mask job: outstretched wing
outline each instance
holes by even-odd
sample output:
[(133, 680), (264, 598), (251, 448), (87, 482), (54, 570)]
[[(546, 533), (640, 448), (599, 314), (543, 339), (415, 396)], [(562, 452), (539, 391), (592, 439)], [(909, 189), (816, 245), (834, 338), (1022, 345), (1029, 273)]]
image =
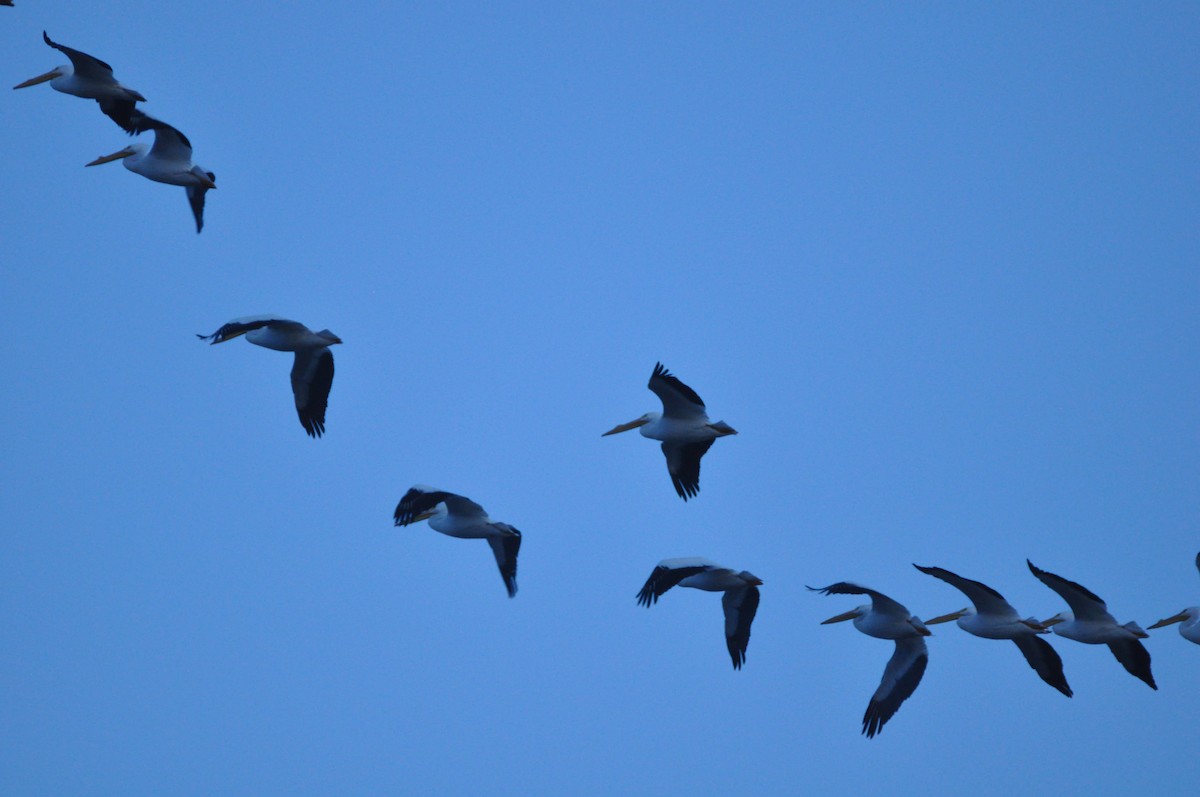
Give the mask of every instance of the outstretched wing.
[(503, 531), (503, 535), (487, 537), (488, 542), (493, 552), (510, 599), (515, 596), (518, 590), (516, 581), (517, 565), (517, 558), (522, 538), (520, 531), (509, 524), (494, 524)]
[(725, 621), (725, 631), (727, 647), (731, 657), (734, 669), (740, 669), (745, 662), (751, 627), (759, 605), (760, 595), (758, 587), (752, 585), (745, 588), (726, 590), (722, 599)]
[(1046, 585), (1059, 594), (1068, 604), (1077, 620), (1101, 620), (1112, 619), (1103, 600), (1081, 585), (1057, 575), (1040, 569), (1027, 560), (1027, 564), (1032, 573)]
[(657, 565), (637, 595), (638, 604), (648, 607), (657, 601), (664, 593), (686, 578), (718, 567), (716, 563), (698, 557), (663, 560)]
[(136, 121), (136, 100), (130, 99), (121, 99), (109, 97), (96, 100), (102, 112), (127, 133), (132, 134), (138, 132)]
[(696, 392), (669, 372), (661, 363), (657, 363), (647, 386), (662, 400), (664, 417), (681, 418), (690, 418), (705, 415), (705, 405)]
[(850, 582), (838, 582), (823, 588), (806, 587), (810, 590), (819, 592), (824, 595), (845, 594), (867, 595), (871, 597), (873, 611), (904, 618), (908, 618), (910, 614), (906, 607), (878, 591)]
[(713, 444), (714, 438), (702, 441), (683, 445), (667, 442), (660, 444), (665, 456), (670, 477), (678, 495), (686, 501), (699, 493), (700, 460)]
[(922, 679), (928, 660), (927, 648), (923, 638), (917, 636), (896, 640), (896, 651), (887, 664), (880, 684), (871, 699), (864, 715), (862, 732), (869, 738), (879, 733), (903, 703), (912, 695)]
[(448, 513), (465, 518), (486, 518), (486, 513), (480, 505), (463, 496), (424, 485), (414, 485), (403, 496), (395, 509), (394, 518), (396, 526), (405, 526), (417, 521), (417, 517), (432, 510), (440, 503), (446, 503)]
[[(202, 231), (204, 223), (203, 216), (205, 204), (206, 194), (210, 189), (206, 186), (190, 185), (186, 187), (187, 198), (196, 224), (196, 230), (198, 234)], [(215, 183), (215, 174), (212, 172), (206, 172), (209, 179)]]
[(1042, 680), (1070, 698), (1074, 694), (1066, 680), (1061, 659), (1053, 647), (1045, 640), (1040, 637), (1031, 635), (1015, 637), (1013, 641), (1020, 650), (1031, 667), (1035, 670)]
[(210, 335), (196, 335), (202, 340), (206, 340), (213, 344), (222, 343), (245, 334), (250, 331), (272, 325), (282, 329), (304, 329), (303, 325), (297, 322), (270, 315), (247, 317), (235, 319), (225, 324), (216, 331)]
[(1151, 658), (1149, 653), (1138, 639), (1130, 639), (1117, 642), (1109, 642), (1108, 646), (1116, 658), (1128, 672), (1144, 682), (1153, 689), (1158, 690), (1151, 671)]
[(75, 74), (85, 79), (109, 82), (114, 82), (112, 66), (90, 55), (66, 46), (56, 43), (49, 38), (47, 32), (43, 31), (44, 42), (49, 46), (65, 54), (71, 62)]
[(327, 346), (314, 349), (307, 349), (296, 352), (293, 368), (291, 372), (291, 381), (296, 408), (300, 422), (310, 437), (321, 437), (325, 430), (325, 416), (334, 374), (334, 363), (332, 353)]
[(952, 572), (939, 567), (928, 567), (913, 565), (922, 572), (944, 581), (962, 591), (972, 602), (978, 614), (1003, 615), (1016, 612), (1012, 606), (995, 590), (980, 582), (964, 578)]

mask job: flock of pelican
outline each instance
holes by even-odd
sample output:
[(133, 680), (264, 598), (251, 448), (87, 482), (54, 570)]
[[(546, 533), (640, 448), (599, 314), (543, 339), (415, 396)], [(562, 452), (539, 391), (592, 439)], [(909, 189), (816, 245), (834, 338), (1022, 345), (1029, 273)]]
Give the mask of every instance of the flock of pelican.
[[(966, 632), (986, 639), (1011, 640), (1040, 679), (1068, 698), (1072, 696), (1059, 655), (1043, 636), (1051, 633), (1086, 644), (1105, 645), (1128, 672), (1156, 690), (1149, 653), (1141, 643), (1149, 634), (1134, 622), (1118, 623), (1102, 600), (1082, 585), (1027, 563), (1032, 574), (1062, 598), (1069, 608), (1046, 619), (1024, 618), (994, 588), (939, 567), (913, 566), (961, 591), (973, 605), (923, 622), (903, 605), (876, 590), (846, 581), (813, 590), (825, 595), (865, 595), (871, 601), (823, 621), (824, 625), (851, 620), (860, 633), (895, 642), (895, 649), (862, 718), (862, 733), (873, 738), (917, 689), (928, 663), (929, 626), (954, 621)], [(43, 31), (44, 43), (64, 54), (71, 62), (14, 86), (15, 90), (48, 82), (56, 91), (96, 101), (102, 112), (130, 135), (154, 131), (154, 145), (136, 143), (85, 164), (89, 167), (121, 159), (127, 168), (152, 180), (185, 187), (198, 232), (202, 229), (205, 194), (216, 187), (214, 174), (192, 163), (192, 145), (179, 130), (142, 112), (137, 106), (146, 97), (116, 80), (108, 63), (53, 41)], [(650, 412), (601, 434), (606, 437), (637, 428), (643, 436), (660, 442), (673, 488), (685, 502), (699, 495), (701, 460), (718, 438), (738, 434), (727, 422), (710, 420), (700, 396), (659, 363), (654, 368), (647, 386), (662, 402), (662, 412)], [(311, 438), (325, 434), (327, 406), (335, 369), (330, 347), (343, 341), (328, 329), (314, 332), (299, 322), (271, 315), (234, 319), (200, 339), (216, 345), (242, 336), (254, 345), (295, 354), (290, 383), (300, 424)], [(636, 596), (637, 603), (648, 608), (675, 586), (721, 593), (726, 645), (734, 670), (743, 668), (763, 581), (748, 571), (736, 571), (699, 556), (660, 560)], [(396, 527), (427, 520), (432, 529), (453, 538), (487, 540), (509, 597), (517, 594), (517, 561), (523, 534), (512, 525), (492, 520), (479, 504), (459, 494), (416, 484), (401, 497), (393, 516)], [(1177, 623), (1184, 639), (1200, 645), (1200, 606), (1189, 607), (1150, 626), (1151, 630)]]
[(216, 188), (214, 173), (192, 163), (192, 145), (185, 135), (171, 125), (149, 116), (137, 108), (137, 103), (147, 101), (141, 93), (118, 82), (110, 65), (90, 55), (55, 42), (43, 30), (43, 39), (48, 46), (62, 52), (71, 62), (17, 84), (13, 89), (21, 89), (48, 82), (51, 88), (63, 93), (96, 101), (102, 112), (130, 136), (153, 130), (155, 138), (152, 146), (138, 142), (84, 164), (88, 167), (121, 160), (127, 169), (154, 181), (185, 187), (198, 234), (202, 230), (206, 191)]

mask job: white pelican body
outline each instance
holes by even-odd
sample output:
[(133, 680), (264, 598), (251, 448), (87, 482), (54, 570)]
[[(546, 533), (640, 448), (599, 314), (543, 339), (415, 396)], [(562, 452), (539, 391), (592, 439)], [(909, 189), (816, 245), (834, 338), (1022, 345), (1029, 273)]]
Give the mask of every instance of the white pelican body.
[(154, 130), (155, 140), (152, 147), (138, 141), (112, 154), (100, 157), (85, 165), (89, 167), (121, 159), (126, 168), (153, 181), (185, 187), (189, 203), (193, 213), (198, 234), (202, 229), (205, 195), (208, 190), (215, 189), (215, 174), (192, 162), (192, 146), (186, 136), (175, 128), (135, 110), (131, 119), (136, 133)]
[(712, 422), (707, 415), (704, 403), (694, 391), (671, 374), (662, 364), (657, 363), (647, 386), (662, 400), (664, 413), (649, 412), (632, 421), (615, 427), (601, 436), (607, 436), (637, 428), (642, 436), (661, 441), (672, 482), (679, 496), (686, 501), (699, 493), (700, 459), (708, 450), (716, 438), (738, 433), (724, 421)]
[[(1193, 606), (1184, 609), (1177, 614), (1159, 621), (1150, 626), (1150, 630), (1159, 628), (1179, 622), (1179, 633), (1184, 639), (1200, 645), (1200, 606)], [(1195, 561), (1198, 570), (1200, 570), (1200, 555), (1198, 553)]]
[(274, 350), (295, 353), (291, 379), (295, 403), (300, 422), (310, 437), (320, 437), (325, 431), (325, 416), (334, 373), (333, 356), (328, 347), (342, 343), (340, 338), (328, 330), (313, 332), (298, 322), (269, 315), (236, 319), (224, 325), (211, 335), (196, 335), (203, 340), (207, 340), (212, 344), (222, 343), (243, 335), (250, 343)]
[(1014, 608), (996, 591), (980, 582), (964, 578), (942, 568), (915, 566), (920, 571), (940, 579), (962, 591), (974, 603), (974, 608), (967, 608), (926, 621), (926, 626), (954, 620), (962, 630), (982, 638), (1013, 641), (1025, 657), (1028, 663), (1044, 681), (1068, 697), (1073, 694), (1066, 680), (1061, 659), (1055, 650), (1038, 635), (1050, 633), (1048, 629), (1032, 618), (1021, 618)]
[(932, 634), (920, 619), (909, 612), (907, 608), (879, 592), (848, 582), (839, 582), (824, 588), (811, 589), (826, 595), (837, 594), (863, 594), (871, 596), (871, 604), (859, 606), (850, 611), (825, 620), (822, 625), (851, 620), (858, 631), (873, 637), (896, 641), (896, 650), (886, 666), (880, 685), (870, 700), (862, 721), (862, 731), (869, 739), (877, 734), (919, 685), (928, 662), (928, 653), (924, 638)]
[(517, 560), (522, 538), (520, 530), (506, 523), (492, 521), (480, 505), (463, 496), (422, 485), (415, 485), (402, 497), (394, 512), (395, 526), (404, 526), (427, 519), (430, 527), (445, 535), (462, 539), (486, 539), (492, 549), (509, 597), (514, 597), (518, 589), (516, 580)]
[(1038, 568), (1027, 560), (1030, 570), (1036, 577), (1066, 600), (1072, 611), (1059, 613), (1041, 623), (1060, 636), (1088, 644), (1105, 644), (1128, 672), (1144, 682), (1153, 689), (1157, 689), (1151, 670), (1151, 657), (1139, 640), (1149, 635), (1133, 621), (1120, 626), (1107, 610), (1105, 602), (1087, 589), (1076, 583)]
[(661, 560), (651, 574), (637, 596), (637, 603), (648, 608), (675, 585), (713, 592), (723, 592), (722, 604), (725, 621), (725, 632), (727, 647), (735, 671), (745, 664), (751, 625), (756, 614), (760, 598), (758, 587), (763, 584), (762, 580), (747, 571), (738, 572), (701, 557), (687, 557)]
[(131, 117), (137, 102), (146, 100), (140, 93), (121, 84), (114, 78), (111, 66), (85, 53), (53, 42), (43, 30), (45, 44), (64, 53), (70, 60), (70, 64), (57, 66), (53, 70), (18, 84), (14, 89), (24, 88), (46, 82), (56, 91), (83, 98), (96, 100), (102, 111), (127, 132), (134, 133)]

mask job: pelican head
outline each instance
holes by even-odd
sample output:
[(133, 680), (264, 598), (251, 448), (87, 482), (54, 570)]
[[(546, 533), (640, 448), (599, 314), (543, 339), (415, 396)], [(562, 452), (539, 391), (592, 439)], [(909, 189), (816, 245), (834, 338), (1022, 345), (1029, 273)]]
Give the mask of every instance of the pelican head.
[(871, 604), (856, 607), (847, 612), (835, 616), (821, 622), (822, 625), (852, 620), (856, 619), (865, 615), (872, 609)]
[(718, 437), (739, 434), (736, 430), (723, 421), (718, 421), (707, 425), (707, 427), (716, 433)]
[(1149, 631), (1173, 624), (1200, 617), (1200, 607), (1190, 607), (1183, 610), (1177, 614), (1159, 621), (1149, 627)]
[(329, 345), (342, 344), (343, 342), (341, 338), (333, 333), (328, 328), (315, 333), (316, 336), (327, 340)]
[(747, 571), (742, 571), (737, 575), (748, 584), (752, 586), (759, 586), (764, 583), (762, 580)]
[(910, 617), (908, 621), (917, 633), (922, 636), (931, 636), (932, 632), (927, 628), (925, 623), (918, 617), (914, 615)]
[(943, 615), (934, 618), (923, 623), (926, 625), (933, 625), (953, 621), (970, 614), (974, 614), (974, 610), (970, 608), (963, 608), (963, 609)]
[(46, 73), (29, 79), (13, 87), (14, 89), (19, 89), (37, 85), (41, 83), (71, 76), (73, 73), (73, 68), (70, 64), (58, 66)]
[(145, 143), (139, 142), (127, 146), (118, 151), (108, 155), (100, 157), (86, 164), (85, 167), (89, 167), (99, 165), (134, 156), (138, 156), (146, 152), (149, 148)]
[(602, 436), (607, 436), (631, 430), (642, 426), (656, 419), (661, 413), (649, 412), (636, 419), (627, 423), (621, 424), (602, 434)]

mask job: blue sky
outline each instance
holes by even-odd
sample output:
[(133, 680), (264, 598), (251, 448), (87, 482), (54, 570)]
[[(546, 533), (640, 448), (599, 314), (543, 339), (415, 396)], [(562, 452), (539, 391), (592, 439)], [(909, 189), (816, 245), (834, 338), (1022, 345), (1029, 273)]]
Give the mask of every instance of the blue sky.
[[(1197, 529), (1200, 151), (1200, 11), (1188, 4), (498, 4), (291, 3), (283, 14), (220, 1), (195, 9), (129, 1), (90, 6), (23, 2), (3, 11), (0, 68), (12, 86), (63, 61), (39, 33), (108, 61), (154, 115), (182, 129), (218, 182), (197, 237), (182, 190), (88, 161), (127, 142), (93, 104), (40, 87), (4, 94), (2, 333), (8, 344), (0, 565), (0, 790), (7, 794), (655, 793), (694, 791), (1012, 794), (1014, 790), (1192, 794), (1200, 651), (1168, 628), (1149, 638), (1158, 693), (1127, 675), (1105, 649), (1053, 638), (1076, 696), (1068, 701), (1037, 680), (1012, 646), (936, 626), (925, 681), (877, 739), (863, 739), (858, 724), (892, 646), (822, 620), (858, 602), (811, 595), (803, 586), (858, 579), (929, 617), (965, 606), (962, 595), (909, 565), (939, 565), (995, 586), (1023, 613), (1047, 617), (1064, 606), (1024, 568), (1026, 557), (1099, 593), (1120, 620), (1147, 624), (1200, 601)], [(657, 406), (645, 380), (660, 359), (741, 434), (717, 442), (704, 461), (701, 496), (685, 505), (674, 495), (657, 445), (632, 435), (601, 439), (600, 433)], [(307, 439), (291, 408), (288, 356), (238, 342), (212, 348), (194, 339), (234, 317), (274, 312), (341, 335), (325, 439)], [(658, 559), (703, 555), (765, 580), (745, 670), (729, 668), (717, 596), (680, 589), (647, 612), (633, 598)], [(523, 531), (518, 597), (508, 601), (486, 545), (390, 524), (396, 500), (417, 481), (466, 494)]]

